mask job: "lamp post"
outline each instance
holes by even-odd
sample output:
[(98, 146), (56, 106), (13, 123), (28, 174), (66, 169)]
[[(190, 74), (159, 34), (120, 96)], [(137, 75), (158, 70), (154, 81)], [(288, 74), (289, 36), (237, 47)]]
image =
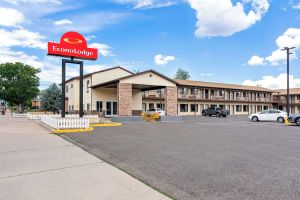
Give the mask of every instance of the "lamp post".
[(289, 100), (290, 96), (289, 91), (289, 58), (290, 54), (293, 54), (289, 52), (291, 51), (289, 50), (295, 49), (295, 47), (284, 47), (284, 48), (280, 50), (285, 51), (286, 51), (287, 55), (287, 97), (286, 95), (287, 100), (286, 111), (287, 109), (287, 113), (288, 117), (290, 113), (290, 104)]

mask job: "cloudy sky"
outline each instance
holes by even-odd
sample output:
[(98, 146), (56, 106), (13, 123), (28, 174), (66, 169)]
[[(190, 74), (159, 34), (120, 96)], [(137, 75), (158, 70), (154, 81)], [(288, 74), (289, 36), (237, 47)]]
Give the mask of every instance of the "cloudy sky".
[[(291, 57), (291, 87), (300, 87), (300, 62), (297, 55), (300, 47), (300, 0), (95, 0), (91, 1), (75, 0), (0, 0), (0, 63), (21, 61), (41, 69), (41, 89), (53, 82), (59, 83), (61, 76), (61, 58), (46, 56), (47, 41), (58, 42), (62, 34), (67, 31), (76, 31), (82, 33), (87, 39), (91, 47), (99, 48), (100, 57), (97, 61), (85, 62), (85, 73), (119, 65), (131, 70), (141, 70), (154, 69), (168, 76), (172, 77), (179, 66), (191, 72), (191, 79), (196, 80), (255, 85), (273, 88), (284, 88), (286, 83), (286, 54), (280, 49), (286, 46), (292, 46), (297, 47)], [(77, 66), (69, 65), (66, 71), (69, 77), (77, 75), (79, 70)]]

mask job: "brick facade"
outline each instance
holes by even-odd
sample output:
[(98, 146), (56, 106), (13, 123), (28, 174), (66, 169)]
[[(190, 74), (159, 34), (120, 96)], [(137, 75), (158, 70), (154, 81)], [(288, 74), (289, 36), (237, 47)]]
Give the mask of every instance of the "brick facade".
[(174, 87), (168, 86), (165, 90), (165, 97), (166, 95), (165, 101), (165, 105), (166, 115), (177, 115), (177, 88), (175, 85)]
[(132, 114), (132, 84), (128, 83), (118, 83), (117, 91), (118, 105), (118, 115), (121, 116), (131, 116)]

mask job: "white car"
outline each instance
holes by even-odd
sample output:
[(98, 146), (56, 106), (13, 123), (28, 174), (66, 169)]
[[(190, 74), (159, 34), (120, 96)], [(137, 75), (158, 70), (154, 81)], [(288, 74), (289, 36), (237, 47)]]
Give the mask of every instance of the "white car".
[(283, 123), (285, 120), (287, 116), (287, 113), (283, 111), (274, 109), (270, 109), (266, 110), (249, 115), (249, 119), (255, 122), (258, 121), (277, 121), (279, 123)]
[(165, 111), (159, 108), (155, 108), (148, 110), (151, 112), (159, 113), (160, 116), (165, 116)]

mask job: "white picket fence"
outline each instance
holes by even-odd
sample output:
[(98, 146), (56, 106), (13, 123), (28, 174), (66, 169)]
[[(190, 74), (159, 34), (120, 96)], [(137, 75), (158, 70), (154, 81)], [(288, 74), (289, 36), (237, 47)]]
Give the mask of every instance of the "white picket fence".
[(13, 118), (27, 118), (27, 114), (25, 113), (12, 113)]
[(41, 122), (55, 129), (78, 129), (80, 128), (85, 129), (89, 128), (89, 119), (87, 118), (77, 118), (73, 117), (67, 118), (57, 118), (50, 116), (44, 115), (42, 116), (41, 117)]

